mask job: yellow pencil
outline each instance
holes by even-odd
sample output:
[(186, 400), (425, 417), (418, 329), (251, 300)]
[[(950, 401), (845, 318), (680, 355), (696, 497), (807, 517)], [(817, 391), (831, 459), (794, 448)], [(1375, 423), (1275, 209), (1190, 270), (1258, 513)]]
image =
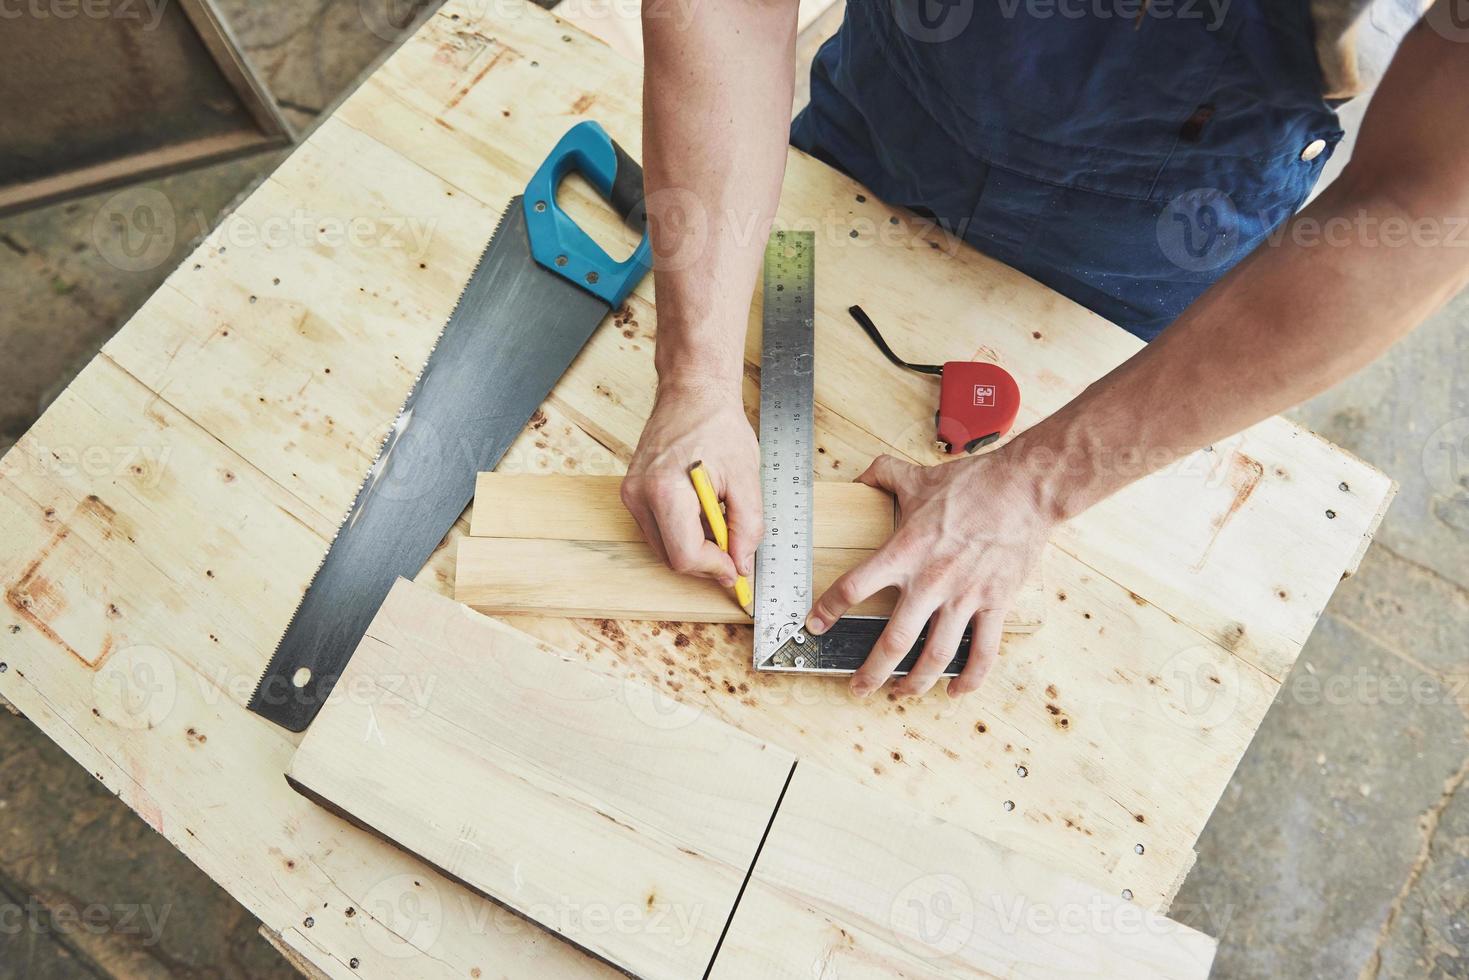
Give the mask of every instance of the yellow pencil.
[[(702, 465), (702, 461), (695, 461), (690, 468), (689, 474), (706, 519), (714, 535), (715, 543), (728, 554), (728, 530), (721, 505), (708, 474)], [(736, 599), (747, 615), (753, 616), (753, 597), (750, 583), (744, 575), (738, 575), (734, 587)]]

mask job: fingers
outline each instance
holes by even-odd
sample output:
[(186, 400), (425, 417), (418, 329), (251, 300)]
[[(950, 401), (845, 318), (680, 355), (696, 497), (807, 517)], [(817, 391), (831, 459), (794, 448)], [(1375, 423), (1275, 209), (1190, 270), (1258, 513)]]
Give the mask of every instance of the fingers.
[(897, 685), (898, 692), (907, 696), (921, 696), (929, 690), (956, 656), (963, 636), (963, 632), (970, 619), (969, 614), (941, 607), (929, 624), (929, 632), (922, 652), (905, 679)]
[(915, 644), (920, 632), (934, 610), (929, 604), (911, 599), (905, 595), (861, 668), (852, 676), (851, 689), (855, 696), (865, 697), (880, 687)]
[(726, 517), (729, 530), (729, 553), (739, 573), (747, 576), (753, 574), (754, 556), (764, 534), (761, 492), (755, 473), (751, 472), (744, 477), (731, 480), (725, 496)]
[(903, 478), (914, 465), (883, 453), (875, 458), (866, 470), (855, 479), (858, 482), (893, 493), (897, 493)]
[(948, 689), (950, 696), (957, 697), (977, 689), (997, 659), (1001, 643), (1006, 609), (986, 609), (978, 612), (974, 618), (974, 630), (967, 663), (960, 675), (949, 682)]
[(852, 607), (889, 585), (895, 584), (885, 570), (886, 564), (880, 551), (836, 579), (814, 604), (806, 620), (806, 631), (814, 635), (821, 635)]
[(717, 545), (706, 537), (698, 498), (691, 486), (681, 480), (641, 481), (631, 488), (626, 480), (623, 486), (623, 499), (655, 553), (671, 568), (679, 573), (716, 579), (726, 586), (733, 585), (735, 577), (734, 563)]

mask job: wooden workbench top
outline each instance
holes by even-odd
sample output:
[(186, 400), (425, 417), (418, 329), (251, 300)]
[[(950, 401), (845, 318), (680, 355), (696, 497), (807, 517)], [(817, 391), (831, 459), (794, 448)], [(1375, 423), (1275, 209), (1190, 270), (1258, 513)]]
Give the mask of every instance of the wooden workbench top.
[[(634, 153), (639, 145), (639, 69), (537, 7), (450, 2), (190, 257), (0, 464), (0, 693), (239, 899), (304, 960), (330, 976), (605, 976), (609, 971), (296, 796), (282, 778), (298, 738), (247, 712), (243, 705), (504, 205), (569, 125), (593, 117)], [(1065, 527), (1054, 539), (1046, 626), (1032, 637), (1011, 637), (983, 690), (962, 701), (851, 701), (842, 680), (752, 674), (747, 627), (523, 619), (514, 624), (598, 665), (637, 677), (772, 742), (1115, 892), (1161, 909), (1190, 864), (1196, 838), (1338, 580), (1355, 567), (1393, 492), (1386, 476), (1290, 423), (1275, 418), (1139, 483)], [(859, 301), (912, 359), (993, 358), (1017, 376), (1025, 397), (1022, 427), (1049, 413), (1140, 346), (1131, 336), (1015, 272), (978, 255), (793, 151), (779, 220), (817, 230), (819, 476), (848, 480), (880, 451), (931, 462), (932, 381), (892, 370), (844, 316)], [(652, 401), (652, 279), (602, 328), (505, 459), (502, 470), (534, 472), (620, 473)], [(451, 593), (452, 539), (419, 579)], [(468, 678), (403, 677), (406, 687), (472, 683)], [(746, 354), (758, 375), (758, 310)]]

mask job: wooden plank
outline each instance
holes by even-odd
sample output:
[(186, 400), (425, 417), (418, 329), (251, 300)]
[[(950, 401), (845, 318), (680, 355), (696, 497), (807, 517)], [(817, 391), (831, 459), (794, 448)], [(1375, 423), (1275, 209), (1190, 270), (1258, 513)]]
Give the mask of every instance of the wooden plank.
[[(293, 759), (288, 777), (298, 790), (610, 964), (648, 979), (700, 977), (707, 968), (795, 759), (788, 752), (759, 741), (700, 711), (565, 659), (534, 639), (402, 580), (386, 599), (326, 709), (318, 716)], [(435, 682), (428, 697), (413, 698), (383, 681), (409, 673)]]
[(849, 978), (1041, 978), (1128, 977), (1182, 980), (1207, 977), (1216, 945), (1209, 937), (1115, 896), (1107, 895), (1053, 868), (1005, 850), (949, 823), (927, 819), (903, 804), (803, 761), (795, 769), (710, 976), (714, 980), (754, 977), (800, 980), (816, 975)]
[[(620, 478), (483, 473), (478, 478), (470, 538), (459, 543), (454, 598), (486, 614), (549, 616), (744, 624), (750, 621), (728, 591), (712, 581), (677, 574), (656, 558), (619, 498)], [(886, 541), (894, 527), (894, 500), (888, 493), (862, 484), (821, 481), (815, 484), (813, 505), (814, 587), (818, 594)], [(1006, 632), (1034, 632), (1043, 622), (1047, 599), (1038, 568), (1006, 618)], [(890, 616), (898, 594), (889, 588), (852, 607), (851, 615)]]
[[(635, 543), (644, 540), (639, 527), (619, 499), (621, 476), (565, 476), (491, 472), (478, 475), (470, 534), (479, 537), (526, 538)], [(816, 548), (876, 549), (886, 542), (895, 525), (894, 500), (886, 491), (851, 482), (817, 481), (813, 493), (813, 539)]]
[[(385, 977), (610, 977), (614, 972), (297, 797), (281, 780), (295, 741), (242, 707), (501, 210), (570, 123), (593, 115), (635, 155), (639, 149), (638, 70), (539, 8), (448, 3), (196, 250), (0, 465), (0, 646), (11, 669), (0, 675), (0, 692), (277, 933), (306, 936), (322, 970)], [(1279, 418), (1142, 483), (1062, 530), (1048, 568), (1049, 622), (1034, 636), (1008, 636), (987, 685), (964, 700), (851, 699), (842, 680), (751, 673), (748, 628), (516, 617), (514, 624), (592, 665), (644, 683), (914, 806), (1155, 909), (1168, 903), (1198, 836), (1336, 582), (1355, 561), (1392, 492), (1384, 474)], [(817, 469), (822, 480), (852, 480), (878, 451), (929, 461), (933, 388), (893, 370), (854, 335), (844, 308), (859, 300), (912, 357), (993, 357), (1017, 376), (1025, 396), (1021, 427), (1034, 423), (1137, 348), (1136, 340), (1014, 271), (984, 258), (802, 155), (788, 159), (780, 222), (822, 230), (817, 300)], [(652, 399), (656, 314), (649, 280), (599, 332), (499, 468), (538, 473), (622, 473)], [(178, 681), (171, 710), (141, 730), (116, 694), (130, 664), (157, 664)], [(450, 594), (458, 528), (417, 580)], [(744, 395), (750, 413), (758, 404), (759, 309), (753, 310)], [(631, 245), (619, 222), (607, 217), (588, 228), (601, 241)]]

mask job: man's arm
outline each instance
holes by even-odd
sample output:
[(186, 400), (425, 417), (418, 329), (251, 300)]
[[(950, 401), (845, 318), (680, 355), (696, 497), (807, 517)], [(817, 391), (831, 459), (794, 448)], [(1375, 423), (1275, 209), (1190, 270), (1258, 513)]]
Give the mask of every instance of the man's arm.
[[(742, 404), (743, 359), (750, 297), (783, 177), (793, 86), (796, 0), (651, 0), (642, 7), (646, 65), (644, 88), (644, 163), (658, 311), (656, 362), (659, 381), (656, 401), (623, 484), (623, 498), (655, 551), (676, 570), (713, 577), (732, 585), (736, 570), (749, 575), (762, 530), (758, 448)], [(686, 470), (701, 459), (726, 507), (730, 532), (729, 556), (707, 540)]]
[(1421, 23), (1406, 39), (1371, 103), (1351, 162), (1337, 182), (1199, 298), (1159, 339), (1091, 386), (1065, 407), (992, 454), (928, 469), (881, 457), (860, 479), (896, 493), (905, 519), (886, 547), (838, 581), (816, 602), (808, 626), (818, 634), (858, 601), (886, 586), (898, 586), (903, 596), (886, 632), (852, 684), (863, 695), (881, 685), (931, 615), (935, 624), (920, 661), (901, 686), (906, 693), (923, 693), (954, 657), (959, 635), (971, 619), (977, 628), (968, 666), (948, 687), (954, 695), (974, 689), (998, 652), (1003, 616), (1055, 523), (1069, 519), (1142, 475), (1142, 468), (1115, 466), (1118, 459), (1144, 460), (1155, 469), (1301, 402), (1366, 366), (1469, 282), (1469, 125), (1469, 45), (1448, 40)]

